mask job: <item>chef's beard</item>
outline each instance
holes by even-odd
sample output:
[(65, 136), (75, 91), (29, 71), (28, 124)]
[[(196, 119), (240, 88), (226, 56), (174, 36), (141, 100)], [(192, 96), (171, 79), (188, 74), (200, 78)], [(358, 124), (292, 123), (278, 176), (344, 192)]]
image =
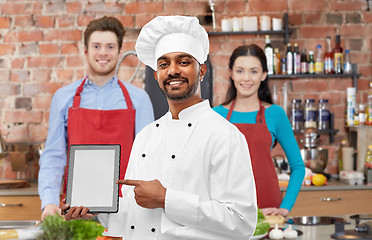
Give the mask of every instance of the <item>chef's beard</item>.
[[(188, 84), (189, 82), (188, 78), (174, 76), (170, 76), (165, 80), (163, 82), (163, 86), (164, 86), (162, 90), (165, 95), (166, 95), (168, 99), (175, 101), (178, 101), (185, 100), (195, 95), (198, 90), (199, 86), (199, 81), (194, 81), (196, 82), (192, 85), (190, 85)], [(186, 82), (188, 87), (187, 87), (186, 91), (179, 93), (170, 93), (165, 86), (167, 85), (167, 81), (172, 80), (174, 79), (180, 79), (186, 81)], [(198, 73), (197, 79), (199, 79), (199, 75), (200, 76)]]

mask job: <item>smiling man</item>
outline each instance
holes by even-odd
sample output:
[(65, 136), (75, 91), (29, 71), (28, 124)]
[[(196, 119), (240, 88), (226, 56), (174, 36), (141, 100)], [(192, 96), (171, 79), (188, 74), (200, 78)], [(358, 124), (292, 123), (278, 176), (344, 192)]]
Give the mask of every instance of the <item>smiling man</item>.
[(38, 187), (43, 209), (42, 220), (46, 215), (55, 214), (59, 209), (61, 183), (66, 163), (66, 152), (71, 144), (121, 144), (121, 174), (119, 178), (123, 179), (135, 134), (154, 119), (152, 106), (149, 98), (145, 91), (130, 84), (118, 80), (115, 71), (123, 41), (125, 30), (118, 19), (111, 17), (102, 17), (102, 18), (91, 21), (84, 32), (84, 46), (85, 54), (88, 65), (88, 75), (81, 79), (58, 90), (53, 97), (50, 109), (48, 134), (44, 150), (40, 160), (40, 166)]
[[(257, 210), (255, 186), (247, 144), (244, 137), (239, 130), (211, 109), (208, 102), (201, 99), (200, 84), (207, 70), (205, 63), (209, 50), (208, 34), (195, 17), (173, 16), (162, 16), (154, 19), (144, 26), (139, 35), (136, 45), (137, 55), (141, 61), (155, 70), (154, 75), (166, 97), (169, 105), (169, 112), (159, 119), (145, 127), (137, 136), (134, 142), (125, 179), (117, 182), (124, 185), (122, 189), (123, 197), (120, 201), (120, 211), (116, 214), (98, 214), (98, 220), (109, 230), (103, 234), (110, 236), (121, 237), (126, 240), (153, 239), (188, 240), (247, 240), (254, 234), (256, 224)], [(71, 207), (65, 219), (89, 218), (88, 209), (83, 207)], [(62, 207), (62, 212), (70, 206), (66, 205)]]

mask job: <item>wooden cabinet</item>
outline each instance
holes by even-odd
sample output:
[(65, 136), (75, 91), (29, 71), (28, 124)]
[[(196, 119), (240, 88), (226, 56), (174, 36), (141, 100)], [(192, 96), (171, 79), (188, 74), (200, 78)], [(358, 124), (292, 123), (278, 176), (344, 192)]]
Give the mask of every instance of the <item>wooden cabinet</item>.
[(41, 202), (39, 196), (0, 196), (0, 220), (40, 220), (41, 216)]
[(371, 202), (372, 196), (372, 190), (338, 190), (316, 191), (300, 191), (296, 202), (289, 216), (321, 216), (338, 215), (351, 214), (372, 213), (372, 206)]

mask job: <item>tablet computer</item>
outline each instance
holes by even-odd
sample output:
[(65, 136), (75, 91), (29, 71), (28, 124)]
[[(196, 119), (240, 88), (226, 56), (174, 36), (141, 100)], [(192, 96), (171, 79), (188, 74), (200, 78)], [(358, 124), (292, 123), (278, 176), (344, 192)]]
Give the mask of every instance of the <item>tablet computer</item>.
[(118, 211), (118, 200), (119, 188), (116, 182), (119, 178), (120, 166), (120, 145), (70, 145), (67, 182), (66, 203), (70, 205), (70, 207), (79, 206), (83, 206), (89, 208), (89, 213), (114, 213)]

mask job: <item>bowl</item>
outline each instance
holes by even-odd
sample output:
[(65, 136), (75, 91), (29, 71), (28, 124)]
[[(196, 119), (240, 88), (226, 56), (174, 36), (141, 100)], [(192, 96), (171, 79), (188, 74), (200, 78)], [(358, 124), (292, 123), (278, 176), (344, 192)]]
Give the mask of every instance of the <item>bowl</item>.
[(327, 165), (328, 159), (328, 149), (318, 148), (311, 148), (307, 149), (301, 149), (300, 152), (306, 167), (311, 169), (313, 173), (323, 173), (323, 172)]

